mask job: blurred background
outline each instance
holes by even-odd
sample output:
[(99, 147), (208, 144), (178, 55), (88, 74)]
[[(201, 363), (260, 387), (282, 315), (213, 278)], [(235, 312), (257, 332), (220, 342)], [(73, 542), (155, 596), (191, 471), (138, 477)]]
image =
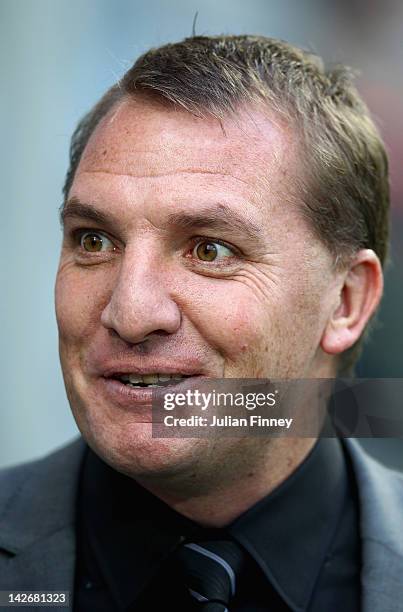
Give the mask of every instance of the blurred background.
[[(78, 120), (125, 71), (137, 56), (149, 48), (191, 35), (194, 17), (197, 11), (196, 33), (207, 35), (252, 33), (282, 38), (319, 53), (326, 61), (346, 63), (360, 72), (357, 83), (374, 116), (386, 142), (390, 157), (392, 184), (392, 261), (386, 273), (386, 291), (377, 326), (359, 364), (358, 376), (403, 378), (403, 172), (400, 167), (403, 157), (403, 49), (403, 3), (399, 0), (222, 0), (147, 0), (0, 0), (1, 92), (0, 104), (1, 138), (1, 211), (4, 246), (1, 269), (1, 376), (0, 466), (31, 459), (61, 445), (78, 433), (66, 399), (58, 358), (57, 333), (53, 303), (53, 288), (61, 237), (58, 218), (70, 136)], [(363, 440), (364, 445), (384, 462), (403, 470), (403, 445), (400, 439)]]

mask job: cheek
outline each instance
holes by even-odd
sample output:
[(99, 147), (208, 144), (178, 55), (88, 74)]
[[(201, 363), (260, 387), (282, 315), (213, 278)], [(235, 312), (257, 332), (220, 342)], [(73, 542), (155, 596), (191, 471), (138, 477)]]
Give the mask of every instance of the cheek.
[[(320, 336), (320, 298), (314, 290), (307, 291), (301, 279), (295, 279), (295, 283), (284, 284), (288, 291), (275, 291), (264, 296), (239, 282), (206, 287), (204, 294), (209, 299), (193, 301), (193, 322), (207, 343), (218, 351), (225, 361), (225, 374), (230, 377), (263, 377), (268, 375), (282, 377), (300, 375), (314, 352)], [(197, 296), (203, 295), (199, 290)]]
[(222, 356), (231, 361), (239, 361), (242, 355), (250, 354), (254, 351), (259, 351), (266, 337), (270, 322), (268, 317), (269, 309), (266, 304), (258, 301), (249, 288), (238, 282), (232, 284), (206, 287), (204, 292), (199, 291), (198, 295), (205, 295), (208, 299), (198, 300), (192, 304), (193, 313), (190, 317), (207, 343), (218, 351)]
[(99, 324), (101, 314), (108, 300), (109, 291), (103, 279), (101, 280), (96, 272), (87, 270), (80, 272), (71, 268), (61, 266), (58, 272), (55, 287), (55, 298), (56, 316), (61, 340), (76, 344), (91, 335)]

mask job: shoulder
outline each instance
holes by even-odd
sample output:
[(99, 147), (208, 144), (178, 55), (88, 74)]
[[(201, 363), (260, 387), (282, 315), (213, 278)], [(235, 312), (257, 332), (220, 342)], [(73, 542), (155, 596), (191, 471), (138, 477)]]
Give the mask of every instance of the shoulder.
[(9, 467), (0, 469), (0, 510), (4, 501), (16, 493), (23, 483), (34, 478), (36, 486), (44, 485), (49, 486), (55, 479), (59, 480), (62, 474), (75, 469), (82, 458), (85, 448), (85, 444), (81, 437), (39, 459)]
[(357, 439), (345, 439), (343, 441), (348, 453), (352, 460), (355, 473), (358, 480), (364, 487), (372, 489), (376, 488), (379, 493), (380, 489), (386, 495), (403, 495), (403, 473), (385, 466), (366, 452)]
[(42, 529), (56, 528), (62, 523), (71, 520), (77, 490), (80, 467), (83, 459), (86, 446), (81, 437), (65, 446), (40, 459), (0, 470), (0, 546), (12, 550), (18, 550), (30, 536), (37, 537)]
[(35, 460), (17, 464), (10, 467), (0, 468), (0, 482), (6, 482), (14, 477), (20, 477), (22, 474), (35, 472), (38, 473), (45, 469), (45, 471), (52, 470), (52, 466), (62, 465), (74, 459), (76, 455), (81, 453), (85, 447), (85, 443), (81, 437), (77, 437), (77, 438), (58, 448), (46, 455)]

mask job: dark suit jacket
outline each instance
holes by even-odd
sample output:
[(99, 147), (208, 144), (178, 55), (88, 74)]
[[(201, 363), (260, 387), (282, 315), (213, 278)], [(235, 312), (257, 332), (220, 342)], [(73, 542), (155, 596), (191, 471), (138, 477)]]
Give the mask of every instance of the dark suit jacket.
[[(85, 445), (81, 438), (43, 459), (0, 471), (0, 590), (61, 590), (73, 592), (75, 557), (75, 508), (79, 471)], [(346, 447), (352, 459), (359, 492), (361, 520), (360, 527), (363, 562), (362, 574), (363, 612), (403, 612), (403, 476), (382, 466), (368, 456), (355, 440), (346, 440)], [(46, 610), (66, 610), (66, 608), (47, 607)]]

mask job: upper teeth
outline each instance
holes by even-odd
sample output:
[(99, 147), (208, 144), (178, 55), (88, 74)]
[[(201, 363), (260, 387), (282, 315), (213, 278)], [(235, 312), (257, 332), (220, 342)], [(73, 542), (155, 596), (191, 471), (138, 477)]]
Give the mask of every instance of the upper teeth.
[(185, 377), (185, 375), (177, 374), (159, 374), (149, 374), (141, 376), (134, 374), (126, 374), (121, 376), (120, 379), (125, 382), (129, 382), (133, 384), (141, 383), (150, 384), (155, 384), (159, 382), (164, 382), (168, 381), (172, 379), (177, 380), (181, 379)]

